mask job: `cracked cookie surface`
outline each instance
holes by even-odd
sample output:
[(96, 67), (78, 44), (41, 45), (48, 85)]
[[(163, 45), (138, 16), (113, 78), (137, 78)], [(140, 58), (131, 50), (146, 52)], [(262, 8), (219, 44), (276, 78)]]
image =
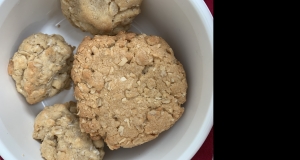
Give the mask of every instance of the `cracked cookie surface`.
[(92, 139), (98, 139), (103, 138), (106, 143), (111, 150), (118, 149), (119, 147), (130, 148), (144, 143), (154, 139), (162, 132), (173, 126), (182, 115), (185, 109), (181, 106), (186, 100), (187, 83), (184, 69), (180, 62), (176, 59), (172, 50), (165, 40), (157, 36), (149, 36), (144, 34), (140, 34), (120, 32), (117, 36), (101, 36), (97, 35), (92, 38), (86, 36), (79, 46), (77, 52), (74, 57), (73, 67), (71, 71), (71, 76), (74, 82), (74, 94), (77, 101), (78, 114), (80, 118), (81, 129), (85, 132), (90, 134)]
[(83, 31), (87, 31), (94, 35), (99, 34), (114, 35), (121, 31), (126, 31), (129, 29), (132, 22), (135, 17), (141, 12), (140, 7), (142, 0), (60, 0), (61, 4), (61, 9), (63, 13), (72, 25), (79, 28)]
[(105, 154), (103, 150), (104, 144), (103, 139), (93, 141), (86, 133), (82, 133), (80, 130), (78, 117), (76, 115), (77, 110), (76, 103), (72, 101), (64, 104), (56, 104), (52, 106), (47, 106), (39, 113), (35, 119), (34, 126), (33, 138), (42, 141), (41, 147), (40, 151), (42, 156), (47, 160), (102, 160)]
[(23, 41), (19, 47), (18, 50), (10, 60), (8, 67), (8, 74), (12, 76), (16, 84), (17, 91), (23, 95), (26, 99), (29, 104), (34, 104), (39, 102), (47, 98), (55, 95), (65, 89), (69, 89), (71, 85), (71, 80), (70, 73), (74, 56), (73, 55), (73, 51), (75, 48), (66, 43), (66, 42), (62, 36), (54, 34), (53, 35), (49, 35), (41, 33), (37, 33), (32, 35), (25, 39)]

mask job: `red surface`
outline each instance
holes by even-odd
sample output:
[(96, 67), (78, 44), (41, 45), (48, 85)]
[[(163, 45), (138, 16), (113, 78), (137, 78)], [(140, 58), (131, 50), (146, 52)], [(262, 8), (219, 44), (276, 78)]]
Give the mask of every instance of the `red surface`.
[(194, 156), (192, 159), (193, 160), (212, 160), (213, 154), (213, 128), (212, 128), (208, 136), (203, 144), (196, 154)]
[[(192, 159), (193, 160), (212, 160), (213, 154), (213, 128), (212, 128), (207, 138), (201, 147), (198, 151), (194, 156)], [(213, 15), (214, 15), (213, 8), (213, 0), (204, 0), (212, 14)], [(0, 160), (3, 160), (1, 156), (0, 155)]]
[(213, 8), (214, 4), (214, 0), (204, 0), (204, 1), (208, 7), (212, 14), (213, 16), (214, 14), (214, 13), (213, 10), (214, 12)]

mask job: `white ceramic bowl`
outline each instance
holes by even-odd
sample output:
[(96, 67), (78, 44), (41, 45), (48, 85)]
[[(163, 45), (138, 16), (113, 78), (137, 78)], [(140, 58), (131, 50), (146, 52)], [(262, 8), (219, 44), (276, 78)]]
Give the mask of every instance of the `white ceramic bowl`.
[[(183, 65), (186, 71), (188, 84), (187, 101), (184, 105), (185, 111), (182, 117), (173, 127), (159, 135), (157, 139), (136, 147), (129, 149), (119, 149), (115, 151), (109, 151), (106, 146), (106, 154), (104, 159), (108, 160), (113, 159), (137, 159), (146, 160), (161, 159), (166, 160), (183, 159), (181, 160), (191, 159), (203, 143), (207, 136), (213, 124), (213, 18), (206, 5), (202, 0), (144, 0), (142, 4), (142, 12), (134, 21), (131, 31), (162, 36), (168, 42), (173, 49), (177, 58)], [(75, 46), (79, 44), (83, 38), (87, 34), (72, 26), (65, 18), (61, 12), (59, 0), (0, 0), (0, 88), (0, 155), (6, 160), (42, 160), (40, 153), (40, 143), (32, 139), (33, 126), (35, 117), (45, 106), (74, 100), (72, 90), (68, 91), (64, 91), (57, 95), (33, 106), (28, 105), (22, 95), (16, 91), (14, 82), (7, 72), (7, 67), (9, 60), (17, 49), (23, 39), (34, 33), (41, 32), (49, 34), (61, 34), (67, 42)], [(56, 26), (60, 23), (60, 27)]]

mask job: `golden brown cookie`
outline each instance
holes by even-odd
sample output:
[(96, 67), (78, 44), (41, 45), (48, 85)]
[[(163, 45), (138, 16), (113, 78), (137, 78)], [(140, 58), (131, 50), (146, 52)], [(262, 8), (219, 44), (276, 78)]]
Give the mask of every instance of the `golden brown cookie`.
[(19, 47), (18, 51), (14, 55), (10, 61), (8, 67), (8, 72), (12, 77), (16, 84), (17, 91), (23, 95), (26, 99), (29, 104), (34, 104), (39, 102), (47, 98), (55, 95), (65, 89), (69, 89), (71, 85), (71, 80), (70, 73), (72, 65), (73, 59), (73, 50), (76, 48), (68, 45), (62, 36), (54, 34), (53, 35), (49, 35), (41, 33), (37, 33), (30, 36), (24, 40)]
[(126, 31), (129, 29), (132, 22), (135, 17), (141, 12), (140, 7), (142, 0), (61, 0), (61, 8), (62, 12), (72, 25), (79, 28), (83, 31), (87, 31), (94, 35), (99, 34), (114, 35), (121, 31)]
[(56, 104), (52, 106), (45, 107), (37, 116), (35, 119), (34, 126), (33, 138), (42, 141), (41, 148), (41, 156), (47, 160), (102, 160), (105, 153), (103, 152), (104, 143), (102, 139), (93, 141), (86, 133), (82, 133), (80, 130), (78, 117), (76, 115), (77, 110), (75, 102), (70, 101), (70, 102), (63, 104)]
[(97, 35), (92, 38), (86, 36), (79, 46), (77, 52), (74, 57), (74, 62), (71, 74), (75, 87), (75, 98), (78, 100), (77, 105), (79, 111), (80, 123), (82, 130), (91, 135), (92, 139), (96, 140), (102, 137), (111, 150), (118, 149), (119, 147), (130, 148), (144, 143), (154, 139), (162, 132), (169, 129), (182, 115), (185, 109), (181, 106), (186, 100), (187, 83), (184, 69), (180, 62), (176, 59), (172, 50), (165, 40), (157, 36), (150, 36), (143, 34), (127, 33), (121, 32), (115, 36), (101, 36)]

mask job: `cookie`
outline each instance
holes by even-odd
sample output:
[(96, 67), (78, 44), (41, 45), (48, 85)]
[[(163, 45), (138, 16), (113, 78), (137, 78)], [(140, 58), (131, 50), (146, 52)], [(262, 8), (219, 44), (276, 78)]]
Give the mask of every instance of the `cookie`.
[(90, 134), (92, 139), (103, 138), (111, 150), (118, 149), (119, 147), (128, 148), (134, 147), (154, 139), (162, 132), (169, 129), (182, 115), (185, 109), (181, 106), (186, 100), (187, 83), (185, 71), (181, 63), (175, 57), (173, 51), (163, 38), (156, 36), (149, 36), (144, 34), (140, 34), (120, 32), (117, 36), (96, 35), (92, 38), (86, 36), (79, 46), (77, 52), (74, 57), (73, 67), (71, 71), (71, 76), (74, 82), (74, 94), (77, 101), (77, 106), (79, 113), (81, 127), (85, 132)]
[(30, 36), (24, 40), (19, 47), (18, 51), (17, 51), (9, 62), (8, 69), (8, 74), (11, 75), (15, 82), (17, 90), (20, 93), (24, 96), (29, 104), (34, 104), (39, 102), (47, 98), (55, 95), (65, 89), (69, 89), (71, 85), (72, 79), (71, 81), (70, 73), (74, 56), (73, 55), (73, 50), (76, 48), (68, 45), (62, 36), (54, 34), (53, 35), (49, 35), (41, 33), (37, 33)]
[(133, 20), (141, 11), (140, 6), (143, 0), (60, 0), (61, 4), (61, 8), (62, 12), (72, 25), (84, 31), (90, 32), (90, 33), (95, 35), (97, 34), (104, 35), (102, 34), (110, 35), (114, 35), (121, 31), (127, 31), (130, 27)]
[(39, 113), (35, 119), (34, 126), (33, 138), (42, 141), (40, 150), (42, 157), (48, 160), (102, 160), (105, 153), (103, 152), (104, 143), (102, 139), (94, 141), (85, 133), (82, 133), (80, 130), (78, 117), (76, 115), (77, 110), (75, 102), (70, 101), (70, 102), (63, 104), (56, 104), (52, 106), (47, 106)]

